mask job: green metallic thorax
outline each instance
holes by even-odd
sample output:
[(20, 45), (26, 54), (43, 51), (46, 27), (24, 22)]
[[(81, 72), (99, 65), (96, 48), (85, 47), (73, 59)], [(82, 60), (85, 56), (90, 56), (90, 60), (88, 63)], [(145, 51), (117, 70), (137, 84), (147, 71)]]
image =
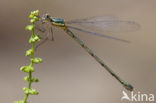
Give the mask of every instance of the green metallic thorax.
[(62, 27), (66, 26), (65, 25), (64, 19), (60, 18), (52, 18), (52, 22), (53, 20), (52, 24), (56, 26)]

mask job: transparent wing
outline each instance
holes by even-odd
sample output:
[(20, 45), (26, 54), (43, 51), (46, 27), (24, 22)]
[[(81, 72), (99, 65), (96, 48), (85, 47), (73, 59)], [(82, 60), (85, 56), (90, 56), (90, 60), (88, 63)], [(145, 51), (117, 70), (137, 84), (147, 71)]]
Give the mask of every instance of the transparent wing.
[(53, 40), (53, 36), (52, 25), (48, 23), (44, 23), (38, 22), (35, 24), (35, 28), (36, 32), (40, 34), (41, 36), (41, 38), (46, 38), (46, 36), (49, 40)]
[(35, 24), (35, 30), (37, 34), (40, 34), (41, 40), (36, 46), (35, 49), (36, 49), (40, 46), (47, 42), (49, 40), (53, 41), (54, 40), (53, 35), (52, 26), (46, 23), (44, 24), (40, 22), (39, 22)]
[(76, 30), (90, 34), (91, 34), (102, 37), (110, 39), (119, 41), (123, 42), (130, 43), (130, 41), (119, 38), (107, 35), (100, 33), (95, 32), (86, 30), (80, 28), (69, 26), (68, 27), (69, 29), (73, 29)]
[(123, 21), (121, 20), (117, 17), (109, 15), (104, 15), (106, 16), (100, 16), (92, 17), (84, 19), (79, 19), (68, 21), (67, 22), (68, 25), (76, 25), (87, 29), (88, 30), (95, 30), (105, 32), (124, 32), (135, 31), (139, 29), (140, 25), (137, 23), (133, 21)]

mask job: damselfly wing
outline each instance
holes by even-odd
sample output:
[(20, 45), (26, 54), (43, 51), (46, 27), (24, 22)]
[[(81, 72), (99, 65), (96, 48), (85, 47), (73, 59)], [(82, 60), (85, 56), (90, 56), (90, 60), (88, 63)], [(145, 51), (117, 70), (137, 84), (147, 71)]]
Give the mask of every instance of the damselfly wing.
[[(103, 16), (99, 16), (91, 17), (83, 19), (77, 19), (68, 21), (64, 21), (65, 23), (65, 25), (67, 25), (69, 29), (78, 30), (76, 31), (86, 32), (84, 33), (89, 34), (106, 38), (123, 42), (125, 42), (129, 43), (130, 41), (116, 37), (108, 35), (111, 33), (112, 34), (124, 32), (130, 32), (138, 30), (140, 27), (141, 26), (137, 23), (133, 21), (128, 21), (120, 20), (118, 17), (110, 15), (105, 15)], [(44, 26), (42, 22), (36, 29), (41, 32), (43, 32), (40, 34), (44, 34), (42, 36), (44, 43), (47, 40), (53, 40), (53, 34), (51, 26), (53, 25), (49, 24), (49, 22), (47, 27), (47, 22)]]

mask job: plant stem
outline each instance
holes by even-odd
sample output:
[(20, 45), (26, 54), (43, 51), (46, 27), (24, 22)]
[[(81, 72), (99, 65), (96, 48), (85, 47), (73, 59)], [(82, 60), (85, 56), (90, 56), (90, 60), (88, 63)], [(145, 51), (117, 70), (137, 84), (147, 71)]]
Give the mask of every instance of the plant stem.
[[(33, 42), (32, 45), (32, 49), (31, 61), (30, 66), (33, 67), (34, 63), (32, 60), (33, 58), (34, 60), (34, 56), (35, 52), (34, 54), (35, 50), (35, 42)], [(32, 72), (30, 70), (29, 75), (28, 88), (29, 89), (31, 89), (32, 79)], [(27, 103), (27, 101), (29, 94), (25, 94), (24, 101), (24, 103)], [(34, 37), (35, 36), (35, 32), (33, 27), (32, 32), (32, 36)], [(34, 26), (34, 23), (32, 23), (32, 26)]]
[(35, 34), (35, 25), (34, 21), (35, 22), (39, 21), (38, 15), (39, 17), (39, 12), (37, 9), (36, 11), (32, 11), (29, 16), (31, 24), (32, 25), (27, 25), (25, 29), (31, 31), (32, 33), (31, 38), (30, 36), (29, 42), (32, 46), (31, 49), (27, 50), (25, 56), (29, 57), (30, 55), (30, 64), (27, 66), (23, 66), (19, 69), (22, 71), (28, 73), (28, 74), (29, 75), (24, 77), (24, 81), (28, 82), (28, 86), (27, 88), (25, 87), (24, 86), (23, 90), (25, 94), (24, 99), (22, 100), (16, 101), (13, 103), (27, 103), (28, 97), (30, 95), (38, 95), (39, 93), (38, 91), (32, 88), (31, 87), (32, 83), (34, 82), (38, 83), (36, 82), (39, 82), (39, 79), (35, 77), (32, 76), (32, 72), (34, 72), (35, 71), (34, 66), (34, 64), (37, 64), (42, 62), (43, 60), (41, 58), (37, 57), (35, 59), (35, 43), (40, 41), (40, 37), (39, 34)]

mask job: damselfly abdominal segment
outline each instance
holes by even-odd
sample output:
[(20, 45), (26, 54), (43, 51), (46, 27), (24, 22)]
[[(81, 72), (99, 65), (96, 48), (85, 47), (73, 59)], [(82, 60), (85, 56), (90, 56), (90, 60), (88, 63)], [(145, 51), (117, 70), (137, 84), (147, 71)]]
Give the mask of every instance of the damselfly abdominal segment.
[[(132, 85), (128, 83), (123, 80), (108, 67), (97, 55), (95, 55), (93, 51), (89, 48), (85, 44), (78, 36), (74, 34), (71, 30), (72, 29), (84, 32), (91, 34), (116, 40), (124, 42), (129, 42), (129, 41), (113, 37), (98, 33), (86, 30), (72, 26), (71, 26), (72, 24), (79, 25), (82, 27), (90, 27), (90, 26), (98, 28), (105, 31), (119, 31), (120, 29), (126, 31), (133, 31), (137, 29), (139, 25), (134, 22), (128, 21), (122, 21), (118, 19), (116, 19), (112, 17), (106, 16), (94, 17), (86, 19), (80, 19), (67, 22), (63, 21), (65, 20), (61, 18), (56, 18), (52, 17), (48, 14), (46, 14), (42, 17), (40, 17), (41, 22), (43, 23), (47, 23), (51, 25), (59, 28), (63, 30), (72, 38), (83, 48), (103, 67), (114, 77), (128, 90), (131, 91), (133, 90), (133, 86)], [(128, 27), (127, 28), (127, 29), (124, 28)]]

